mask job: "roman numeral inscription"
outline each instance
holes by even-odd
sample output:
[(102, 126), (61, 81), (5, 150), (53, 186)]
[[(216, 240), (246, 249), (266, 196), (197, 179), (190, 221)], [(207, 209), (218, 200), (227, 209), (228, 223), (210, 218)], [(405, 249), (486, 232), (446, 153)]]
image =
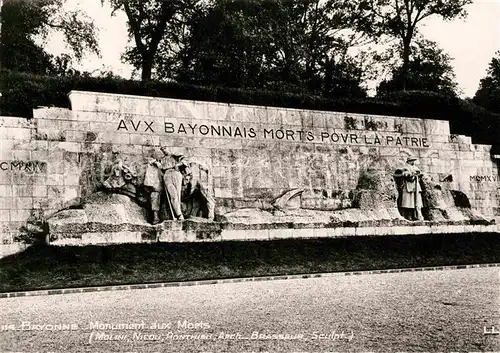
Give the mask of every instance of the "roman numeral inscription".
[(496, 175), (471, 175), (470, 177), (470, 181), (481, 182), (497, 182), (498, 180), (498, 176)]
[(9, 161), (0, 161), (0, 171), (21, 171), (29, 174), (42, 173), (47, 173), (47, 163), (42, 161), (30, 161), (14, 160)]

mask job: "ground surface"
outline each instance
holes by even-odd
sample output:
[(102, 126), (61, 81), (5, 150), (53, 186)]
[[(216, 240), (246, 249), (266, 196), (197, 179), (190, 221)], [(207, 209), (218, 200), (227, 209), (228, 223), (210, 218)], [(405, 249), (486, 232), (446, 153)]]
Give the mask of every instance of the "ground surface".
[[(479, 268), (477, 269), (380, 274), (263, 282), (251, 282), (185, 287), (175, 287), (126, 291), (103, 292), (0, 299), (0, 351), (109, 352), (252, 352), (367, 352), (411, 351), (416, 352), (438, 352), (500, 351), (500, 335), (484, 334), (484, 330), (490, 332), (492, 326), (500, 327), (500, 273), (498, 268)], [(104, 324), (145, 324), (145, 329), (138, 327), (127, 330), (102, 329), (97, 322)], [(257, 334), (287, 334), (296, 339), (276, 339), (272, 337), (252, 339)], [(54, 330), (57, 326), (34, 326), (43, 325), (73, 325), (74, 330)], [(204, 334), (209, 338), (193, 337), (180, 340), (181, 335)], [(222, 339), (221, 334), (241, 334), (231, 339)], [(164, 329), (150, 328), (155, 323), (164, 324)], [(178, 327), (185, 321), (187, 327)], [(147, 341), (141, 334), (149, 336)]]
[(6, 292), (41, 289), (163, 282), (207, 279), (329, 272), (337, 272), (473, 264), (500, 263), (500, 237), (498, 233), (462, 234), (438, 234), (368, 237), (355, 236), (336, 239), (288, 239), (269, 241), (249, 241), (189, 243), (122, 244), (118, 245), (74, 247), (34, 246), (19, 254), (0, 259), (0, 292)]

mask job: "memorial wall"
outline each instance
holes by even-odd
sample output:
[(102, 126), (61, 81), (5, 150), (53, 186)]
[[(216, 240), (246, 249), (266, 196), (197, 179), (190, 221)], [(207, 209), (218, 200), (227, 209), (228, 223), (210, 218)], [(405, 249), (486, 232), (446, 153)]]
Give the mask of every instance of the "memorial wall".
[[(242, 220), (244, 210), (272, 211), (278, 209), (281, 201), (288, 208), (309, 211), (328, 212), (355, 208), (375, 211), (382, 208), (397, 212), (398, 192), (393, 173), (404, 168), (408, 159), (413, 159), (430, 187), (443, 192), (453, 191), (456, 207), (461, 194), (466, 199), (465, 205), (488, 220), (499, 217), (498, 201), (500, 196), (497, 164), (490, 154), (491, 146), (472, 144), (470, 137), (450, 134), (448, 121), (291, 109), (74, 91), (69, 94), (72, 109), (54, 108), (34, 109), (33, 118), (0, 117), (0, 226), (4, 255), (23, 246), (18, 234), (37, 221), (44, 222), (66, 208), (81, 209), (86, 199), (101, 190), (116, 170), (117, 163), (129, 170), (139, 184), (144, 184), (144, 166), (163, 155), (162, 149), (170, 154), (185, 157), (201, 177), (199, 186), (214, 199), (215, 222), (225, 222), (236, 211)], [(453, 219), (452, 210), (442, 206), (444, 219)], [(124, 216), (129, 211), (117, 204), (116, 214)], [(437, 220), (425, 214), (426, 221)], [(377, 192), (362, 193), (365, 189)]]

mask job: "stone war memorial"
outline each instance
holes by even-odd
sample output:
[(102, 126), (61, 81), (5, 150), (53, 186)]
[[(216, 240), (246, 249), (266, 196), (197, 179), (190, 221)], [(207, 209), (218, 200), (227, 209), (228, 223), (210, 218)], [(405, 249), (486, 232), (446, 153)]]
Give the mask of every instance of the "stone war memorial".
[(5, 256), (24, 249), (28, 238), (38, 236), (55, 245), (83, 245), (90, 244), (259, 240), (412, 234), (485, 232), (497, 231), (500, 199), (497, 162), (490, 152), (492, 146), (473, 144), (470, 137), (450, 134), (449, 121), (280, 108), (76, 91), (69, 92), (71, 109), (41, 107), (33, 110), (33, 118), (0, 117), (0, 195), (1, 255)]

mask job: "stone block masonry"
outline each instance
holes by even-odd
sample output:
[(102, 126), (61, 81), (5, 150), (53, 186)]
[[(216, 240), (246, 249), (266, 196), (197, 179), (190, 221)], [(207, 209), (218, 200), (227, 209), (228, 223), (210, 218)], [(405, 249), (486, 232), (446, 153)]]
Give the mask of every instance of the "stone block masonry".
[(33, 119), (18, 117), (0, 117), (0, 225), (4, 255), (14, 250), (20, 227), (27, 221), (46, 217), (95, 191), (98, 184), (107, 177), (115, 154), (119, 153), (127, 163), (143, 163), (150, 157), (158, 155), (160, 145), (187, 156), (192, 160), (207, 166), (211, 172), (216, 203), (216, 213), (220, 214), (238, 208), (270, 205), (273, 200), (292, 188), (303, 188), (302, 207), (344, 208), (345, 202), (341, 197), (356, 189), (361, 173), (367, 170), (380, 170), (390, 174), (410, 157), (417, 157), (420, 169), (436, 181), (448, 180), (450, 189), (462, 191), (470, 198), (471, 206), (489, 218), (500, 217), (498, 200), (499, 196), (498, 165), (490, 156), (491, 146), (472, 144), (470, 137), (451, 135), (447, 121), (293, 109), (110, 94), (91, 92), (72, 91), (69, 95), (72, 110), (60, 108), (39, 108), (34, 110)]

